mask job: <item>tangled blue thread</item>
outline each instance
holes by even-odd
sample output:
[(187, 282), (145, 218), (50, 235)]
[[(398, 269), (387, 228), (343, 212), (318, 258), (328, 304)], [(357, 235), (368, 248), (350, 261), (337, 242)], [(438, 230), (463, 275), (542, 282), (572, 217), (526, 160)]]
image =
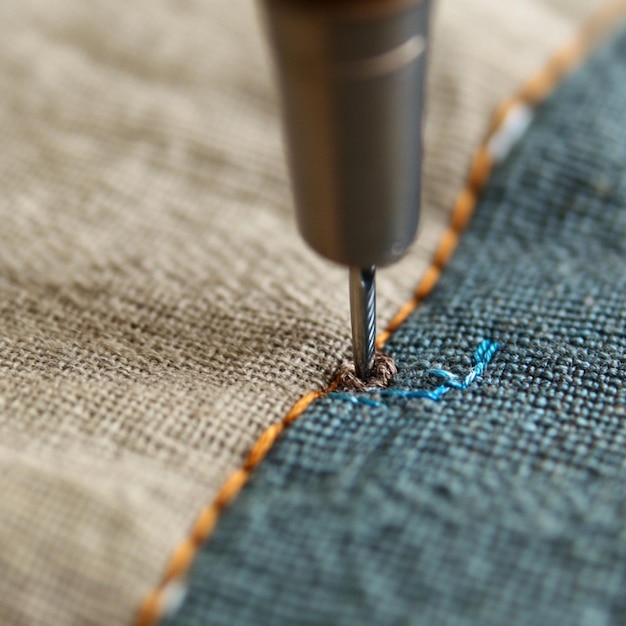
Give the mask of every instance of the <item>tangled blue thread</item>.
[[(473, 356), (474, 365), (470, 371), (464, 378), (460, 379), (457, 375), (442, 369), (431, 369), (426, 372), (431, 375), (443, 379), (442, 384), (433, 390), (401, 390), (393, 389), (379, 390), (375, 389), (368, 391), (381, 397), (397, 397), (407, 399), (414, 399), (423, 398), (438, 401), (452, 389), (466, 390), (484, 372), (487, 366), (499, 348), (499, 343), (488, 340), (483, 340), (476, 349)], [(376, 407), (381, 406), (380, 402), (365, 397), (335, 392), (333, 396), (350, 402), (354, 404), (363, 404)]]

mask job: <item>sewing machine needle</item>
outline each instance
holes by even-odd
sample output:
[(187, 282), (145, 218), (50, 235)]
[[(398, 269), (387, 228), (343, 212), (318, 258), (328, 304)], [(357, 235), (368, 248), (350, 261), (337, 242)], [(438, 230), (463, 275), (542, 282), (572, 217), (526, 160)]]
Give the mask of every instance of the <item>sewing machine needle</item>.
[(371, 376), (374, 365), (375, 357), (376, 327), (376, 299), (375, 276), (375, 265), (368, 268), (350, 267), (350, 300), (353, 354), (356, 375), (362, 380), (366, 380)]

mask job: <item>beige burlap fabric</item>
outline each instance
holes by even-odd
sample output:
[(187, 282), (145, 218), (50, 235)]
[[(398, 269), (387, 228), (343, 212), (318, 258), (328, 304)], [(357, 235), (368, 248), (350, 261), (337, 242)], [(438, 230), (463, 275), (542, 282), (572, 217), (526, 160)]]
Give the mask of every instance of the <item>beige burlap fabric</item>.
[[(303, 392), (324, 386), (349, 351), (347, 276), (306, 251), (295, 231), (281, 147), (277, 107), (253, 6), (249, 2), (182, 0), (5, 0), (0, 8), (0, 225), (0, 625), (105, 625), (130, 623), (144, 595), (157, 583), (175, 546), (185, 535), (199, 509), (212, 498), (266, 426), (280, 419)], [(424, 224), (420, 242), (403, 262), (379, 275), (381, 327), (408, 297), (424, 271), (494, 106), (527, 78), (597, 2), (561, 0), (441, 0), (436, 18), (430, 82)]]

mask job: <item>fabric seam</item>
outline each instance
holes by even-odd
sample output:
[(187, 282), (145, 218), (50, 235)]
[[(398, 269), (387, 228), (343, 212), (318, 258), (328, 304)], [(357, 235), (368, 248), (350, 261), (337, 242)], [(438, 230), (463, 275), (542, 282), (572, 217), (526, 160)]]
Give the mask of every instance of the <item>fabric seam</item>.
[[(535, 106), (546, 98), (569, 72), (578, 65), (598, 40), (612, 31), (616, 20), (626, 15), (626, 1), (614, 0), (605, 5), (585, 22), (574, 36), (550, 58), (545, 66), (521, 87), (516, 95), (502, 102), (494, 112), (488, 132), (472, 158), (466, 184), (456, 199), (448, 228), (442, 236), (432, 261), (422, 278), (411, 299), (402, 306), (383, 332), (378, 335), (376, 344), (379, 350), (406, 319), (433, 290), (454, 252), (473, 214), (480, 194), (489, 180), (494, 164), (494, 157), (490, 149), (490, 142), (504, 126), (511, 111), (520, 106)], [(180, 543), (171, 556), (165, 573), (158, 584), (144, 599), (135, 618), (134, 626), (155, 626), (163, 616), (170, 589), (185, 576), (200, 548), (213, 532), (221, 513), (237, 496), (284, 430), (302, 415), (312, 402), (337, 389), (338, 383), (335, 378), (325, 389), (309, 392), (298, 399), (284, 418), (266, 428), (251, 448), (243, 465), (232, 473), (222, 486), (213, 502), (202, 509), (186, 538)]]

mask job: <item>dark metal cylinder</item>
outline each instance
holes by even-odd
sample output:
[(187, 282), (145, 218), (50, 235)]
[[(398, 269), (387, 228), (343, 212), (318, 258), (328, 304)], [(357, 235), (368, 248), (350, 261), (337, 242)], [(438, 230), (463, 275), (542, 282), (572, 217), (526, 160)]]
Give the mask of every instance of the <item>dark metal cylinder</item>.
[(287, 149), (300, 231), (307, 242), (324, 257), (345, 265), (360, 267), (389, 264), (401, 257), (415, 237), (419, 219), (422, 151), (422, 124), (426, 47), (430, 0), (264, 0), (263, 4), (281, 92)]

